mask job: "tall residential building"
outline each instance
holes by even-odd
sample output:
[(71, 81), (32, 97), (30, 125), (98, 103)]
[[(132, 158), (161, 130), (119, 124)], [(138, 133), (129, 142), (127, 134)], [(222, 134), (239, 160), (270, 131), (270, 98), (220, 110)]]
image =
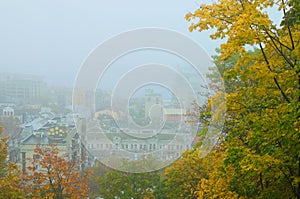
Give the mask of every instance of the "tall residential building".
[(27, 103), (35, 103), (39, 102), (46, 91), (46, 84), (41, 77), (33, 75), (17, 74), (0, 74), (0, 102), (12, 102), (17, 104), (22, 103), (22, 104)]

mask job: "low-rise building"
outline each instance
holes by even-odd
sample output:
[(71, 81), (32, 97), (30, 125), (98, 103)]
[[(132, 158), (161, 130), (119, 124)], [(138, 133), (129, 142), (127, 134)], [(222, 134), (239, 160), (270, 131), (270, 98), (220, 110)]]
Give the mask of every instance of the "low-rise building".
[(83, 144), (79, 135), (76, 130), (74, 123), (72, 119), (66, 116), (56, 116), (50, 119), (48, 118), (37, 118), (33, 121), (25, 125), (22, 134), (21, 138), (19, 142), (19, 160), (18, 162), (24, 171), (31, 163), (34, 158), (37, 158), (34, 149), (36, 148), (37, 144), (41, 146), (54, 146), (59, 149), (59, 153), (66, 156), (69, 160), (75, 161), (82, 169), (92, 166), (94, 159)]

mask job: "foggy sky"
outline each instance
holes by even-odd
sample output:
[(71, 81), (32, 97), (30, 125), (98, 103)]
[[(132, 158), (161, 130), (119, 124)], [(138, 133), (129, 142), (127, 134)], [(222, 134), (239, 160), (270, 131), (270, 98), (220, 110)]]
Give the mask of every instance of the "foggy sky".
[(190, 33), (188, 30), (189, 23), (185, 21), (184, 17), (187, 12), (195, 10), (203, 1), (196, 2), (192, 0), (153, 0), (149, 1), (133, 0), (90, 0), (86, 1), (74, 0), (26, 0), (0, 0), (0, 52), (1, 56), (0, 61), (0, 72), (23, 73), (40, 75), (51, 85), (57, 85), (72, 86), (79, 68), (85, 59), (96, 46), (115, 35), (128, 30), (145, 27), (156, 27), (172, 29), (187, 35), (197, 41), (210, 55), (214, 54), (214, 50), (219, 46), (220, 41), (213, 41), (209, 39), (209, 32), (198, 33), (200, 32)]

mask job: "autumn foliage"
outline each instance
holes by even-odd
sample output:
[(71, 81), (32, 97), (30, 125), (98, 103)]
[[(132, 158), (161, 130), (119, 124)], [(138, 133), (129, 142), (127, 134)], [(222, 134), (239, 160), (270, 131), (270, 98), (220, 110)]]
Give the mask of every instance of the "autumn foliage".
[[(300, 36), (299, 32), (300, 26), (299, 22), (300, 4), (299, 0), (282, 0), (278, 1), (270, 0), (244, 0), (238, 1), (220, 0), (211, 4), (202, 4), (199, 9), (186, 15), (186, 19), (191, 22), (190, 31), (201, 31), (212, 29), (211, 39), (226, 39), (220, 47), (220, 52), (216, 63), (225, 82), (227, 107), (226, 118), (223, 130), (225, 151), (223, 160), (219, 165), (219, 171), (201, 180), (199, 198), (227, 198), (226, 194), (220, 195), (215, 188), (218, 182), (222, 180), (228, 184), (229, 191), (241, 198), (300, 198), (300, 73)], [(268, 13), (269, 9), (283, 16), (280, 22), (274, 23)]]
[[(192, 118), (203, 122), (199, 134), (199, 141), (194, 150), (185, 151), (181, 158), (165, 169), (164, 173), (133, 174), (107, 170), (94, 180), (99, 190), (93, 192), (108, 198), (120, 197), (118, 198), (205, 199), (215, 198), (222, 199), (247, 198), (295, 198), (300, 199), (300, 45), (300, 0), (217, 0), (209, 4), (203, 4), (193, 12), (187, 13), (185, 19), (190, 22), (189, 31), (199, 31), (212, 30), (211, 39), (222, 39), (223, 43), (213, 58), (218, 70), (212, 70), (208, 76), (215, 89), (215, 93), (204, 106), (196, 108)], [(37, 145), (35, 149), (35, 158), (31, 160), (32, 164), (24, 174), (20, 183), (20, 177), (15, 164), (6, 162), (7, 150), (7, 136), (0, 139), (0, 198), (40, 198), (51, 198), (55, 199), (70, 198), (86, 198), (89, 190), (87, 178), (91, 177), (89, 171), (81, 171), (78, 163), (61, 154), (56, 146), (45, 146)], [(224, 126), (218, 127), (222, 131), (216, 146), (204, 157), (200, 157), (202, 140), (206, 135), (208, 126), (212, 125), (211, 102), (219, 93), (218, 82), (216, 73), (220, 73), (225, 84), (227, 110), (225, 116)], [(274, 22), (268, 14), (270, 10), (283, 17), (278, 22)]]
[(7, 162), (8, 149), (7, 148), (7, 141), (9, 137), (10, 136), (2, 136), (2, 135), (4, 128), (0, 126), (0, 198), (24, 198), (23, 192), (21, 188), (20, 181), (20, 174), (19, 172), (16, 164), (11, 162)]
[(32, 162), (32, 166), (29, 166), (27, 172), (23, 174), (24, 184), (24, 189), (28, 198), (51, 198), (55, 199), (72, 198), (86, 198), (89, 190), (88, 184), (88, 180), (90, 173), (89, 171), (80, 171), (79, 165), (76, 161), (69, 160), (67, 156), (60, 154), (58, 148), (55, 146), (43, 146), (37, 145), (34, 151), (35, 153), (35, 158), (31, 160)]

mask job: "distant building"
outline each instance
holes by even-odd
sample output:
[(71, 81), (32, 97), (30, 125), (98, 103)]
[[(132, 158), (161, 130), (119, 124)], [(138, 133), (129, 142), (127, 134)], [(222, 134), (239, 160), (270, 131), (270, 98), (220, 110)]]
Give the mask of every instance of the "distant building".
[[(154, 114), (152, 115), (157, 118), (160, 118), (162, 115), (162, 98), (160, 94), (153, 92), (155, 91), (151, 89), (147, 89), (145, 95), (145, 117), (148, 117), (150, 112)], [(152, 110), (155, 109), (154, 111)], [(156, 107), (158, 108), (155, 108)]]
[(11, 107), (5, 107), (4, 109), (3, 107), (2, 114), (3, 112), (2, 116), (5, 117), (14, 117), (14, 109)]
[(135, 131), (131, 129), (120, 129), (116, 128), (115, 131), (109, 130), (103, 130), (94, 122), (94, 124), (90, 122), (84, 130), (87, 132), (80, 132), (86, 135), (85, 143), (88, 150), (98, 158), (100, 159), (108, 159), (114, 156), (115, 153), (123, 153), (122, 157), (130, 160), (134, 160), (141, 159), (144, 154), (155, 153), (158, 160), (164, 161), (179, 158), (181, 151), (193, 148), (192, 147), (192, 141), (194, 138), (188, 131), (188, 129), (184, 127), (178, 132), (171, 130), (163, 129), (158, 133), (150, 129), (148, 130)]
[(0, 102), (12, 102), (18, 104), (23, 103), (21, 104), (29, 103), (33, 104), (39, 102), (46, 91), (46, 84), (41, 77), (32, 75), (9, 74), (0, 74)]
[(95, 93), (93, 90), (75, 89), (73, 91), (72, 101), (73, 105), (73, 111), (79, 114), (80, 117), (87, 118), (91, 118), (94, 116), (95, 110)]
[(182, 109), (177, 109), (173, 108), (175, 109), (165, 109), (164, 112), (164, 118), (166, 122), (185, 122), (186, 111)]
[(15, 136), (21, 131), (21, 127), (20, 126), (22, 122), (22, 116), (20, 113), (20, 112), (17, 107), (13, 104), (0, 104), (0, 126), (3, 126), (4, 128), (4, 135), (10, 135), (11, 138)]
[(72, 104), (72, 88), (58, 87), (52, 87), (51, 90), (51, 97), (50, 95), (51, 102), (56, 104), (61, 107), (64, 107)]
[(68, 159), (77, 162), (81, 169), (92, 166), (94, 159), (91, 155), (86, 149), (81, 140), (79, 135), (76, 130), (73, 119), (71, 115), (61, 116), (52, 116), (51, 109), (43, 108), (41, 112), (41, 116), (28, 123), (24, 125), (24, 128), (22, 132), (19, 136), (19, 155), (17, 159), (22, 169), (26, 170), (27, 166), (31, 165), (30, 159), (33, 160), (36, 156), (34, 150), (37, 144), (44, 146), (54, 145), (59, 148), (59, 153), (67, 155)]
[[(77, 157), (80, 153), (80, 148), (75, 148), (75, 144), (74, 146), (72, 142), (73, 133), (69, 132), (66, 128), (56, 127), (55, 128), (51, 128), (48, 133), (43, 131), (35, 132), (31, 134), (23, 140), (20, 143), (20, 163), (23, 171), (24, 170), (29, 166), (31, 166), (31, 162), (36, 156), (34, 150), (37, 144), (44, 146), (44, 145), (48, 146), (52, 145), (56, 146), (59, 150), (60, 155), (61, 154), (67, 154), (70, 161), (73, 158), (79, 160), (79, 157)], [(75, 158), (72, 154), (77, 154)]]

